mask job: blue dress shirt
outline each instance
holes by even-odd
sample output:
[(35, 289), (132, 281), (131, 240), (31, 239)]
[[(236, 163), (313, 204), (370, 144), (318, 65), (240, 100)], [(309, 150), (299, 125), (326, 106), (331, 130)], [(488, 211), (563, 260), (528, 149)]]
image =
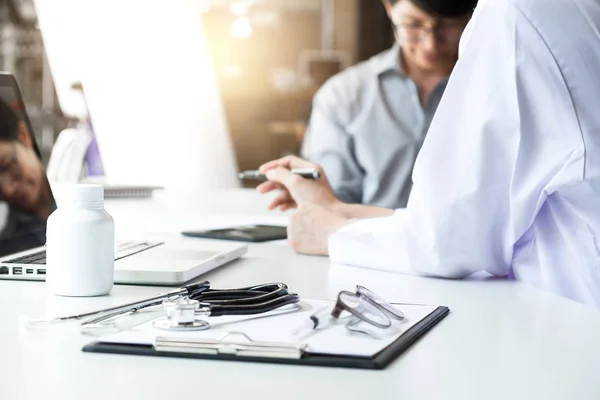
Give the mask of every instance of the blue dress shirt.
[(347, 69), (330, 79), (317, 93), (313, 102), (313, 109), (303, 148), (303, 156), (323, 166), (338, 198), (348, 203), (360, 203), (391, 208), (406, 207), (412, 184), (411, 177), (413, 166), (445, 87), (446, 80), (440, 83), (431, 93), (425, 107), (421, 106), (417, 85), (400, 68), (400, 45), (396, 45), (366, 61)]

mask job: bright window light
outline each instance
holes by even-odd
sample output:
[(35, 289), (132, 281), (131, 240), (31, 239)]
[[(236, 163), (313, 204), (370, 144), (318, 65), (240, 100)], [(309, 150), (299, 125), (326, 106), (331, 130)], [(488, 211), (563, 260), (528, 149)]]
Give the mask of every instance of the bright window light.
[(238, 17), (233, 23), (231, 27), (231, 32), (234, 37), (241, 39), (248, 39), (252, 34), (252, 29), (249, 18), (245, 17)]
[(74, 80), (82, 80), (107, 177), (114, 183), (162, 184), (169, 190), (186, 192), (195, 191), (201, 192), (206, 188), (238, 188), (237, 167), (217, 80), (197, 0), (60, 0), (36, 0), (42, 35), (47, 46), (49, 63), (55, 79), (61, 77), (65, 88)]

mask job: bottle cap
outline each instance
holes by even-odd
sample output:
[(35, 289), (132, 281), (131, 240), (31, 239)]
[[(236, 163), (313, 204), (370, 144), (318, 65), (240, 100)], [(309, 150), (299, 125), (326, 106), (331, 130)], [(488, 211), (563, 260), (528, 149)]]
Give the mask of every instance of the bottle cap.
[(60, 203), (71, 204), (102, 204), (104, 200), (104, 188), (102, 185), (94, 184), (65, 184), (61, 186), (59, 193), (60, 194), (58, 199)]

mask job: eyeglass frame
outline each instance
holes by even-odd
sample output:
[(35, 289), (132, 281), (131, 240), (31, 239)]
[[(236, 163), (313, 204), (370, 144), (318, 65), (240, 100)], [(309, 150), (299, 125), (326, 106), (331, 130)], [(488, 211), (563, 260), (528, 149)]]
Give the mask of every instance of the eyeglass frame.
[[(455, 23), (443, 25), (438, 24), (431, 27), (427, 27), (421, 24), (405, 22), (395, 23), (392, 20), (392, 25), (395, 35), (406, 39), (410, 43), (419, 43), (423, 41), (428, 34), (433, 34), (437, 40), (441, 40), (445, 43), (457, 43), (460, 39), (467, 24)], [(451, 40), (444, 34), (440, 33), (440, 30), (445, 28), (454, 28), (459, 31), (456, 40)], [(401, 30), (406, 31), (407, 27), (417, 29), (419, 30), (419, 40), (409, 40), (407, 33), (401, 34)]]
[[(340, 291), (335, 304), (331, 312), (331, 318), (338, 319), (343, 311), (347, 311), (357, 318), (370, 324), (383, 329), (389, 328), (392, 324), (391, 316), (399, 321), (404, 320), (405, 316), (401, 311), (397, 309), (391, 304), (383, 299), (372, 291), (361, 285), (357, 285), (355, 292), (344, 290)], [(367, 317), (346, 304), (344, 302), (341, 298), (344, 294), (365, 301), (384, 315), (389, 323), (386, 324), (381, 324)]]

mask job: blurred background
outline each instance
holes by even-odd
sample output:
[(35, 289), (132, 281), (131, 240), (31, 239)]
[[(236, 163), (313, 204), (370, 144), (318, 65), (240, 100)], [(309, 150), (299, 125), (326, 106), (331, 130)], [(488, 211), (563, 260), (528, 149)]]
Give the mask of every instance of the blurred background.
[[(313, 95), (327, 79), (346, 67), (357, 63), (389, 47), (394, 42), (391, 26), (380, 0), (195, 0), (198, 12), (197, 18), (202, 21), (214, 74), (227, 125), (226, 133), (231, 140), (237, 170), (254, 169), (266, 161), (288, 154), (298, 154), (310, 112)], [(43, 158), (47, 163), (58, 134), (74, 122), (74, 116), (65, 111), (57, 94), (55, 76), (59, 67), (50, 68), (48, 59), (54, 57), (47, 52), (37, 15), (41, 8), (34, 0), (0, 0), (0, 61), (2, 70), (12, 72), (19, 82)], [(132, 0), (120, 0), (112, 3), (111, 15), (117, 18), (122, 9), (127, 12), (131, 30), (136, 31), (136, 19), (145, 17), (144, 3), (140, 1), (136, 16), (124, 5)], [(165, 21), (153, 20), (156, 32), (168, 35), (173, 19), (165, 13)], [(161, 2), (165, 9), (178, 6), (178, 0)], [(110, 19), (100, 25), (106, 34), (112, 29)], [(169, 57), (157, 50), (156, 63), (169, 64), (160, 57)], [(168, 68), (170, 74), (177, 74), (179, 59)], [(53, 17), (68, 21), (73, 16), (63, 13)], [(78, 3), (83, 7), (95, 0), (82, 0)], [(64, 0), (51, 0), (57, 7)], [(62, 50), (76, 53), (78, 49), (68, 48)], [(135, 55), (136, 49), (131, 47), (130, 52)], [(63, 47), (73, 46), (65, 42)], [(256, 184), (243, 182), (247, 186)]]

